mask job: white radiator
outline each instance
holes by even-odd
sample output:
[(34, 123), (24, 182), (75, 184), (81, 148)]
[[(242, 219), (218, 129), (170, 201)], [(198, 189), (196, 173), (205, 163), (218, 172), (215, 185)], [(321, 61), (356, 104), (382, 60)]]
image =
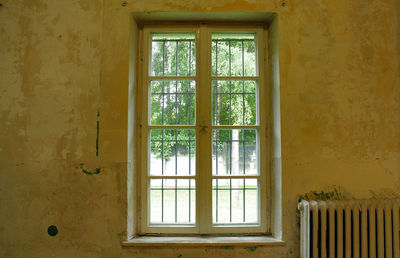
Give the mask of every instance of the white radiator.
[(400, 222), (399, 214), (400, 200), (363, 200), (341, 201), (302, 201), (297, 205), (300, 212), (300, 258), (395, 258), (400, 258), (400, 230), (399, 226)]

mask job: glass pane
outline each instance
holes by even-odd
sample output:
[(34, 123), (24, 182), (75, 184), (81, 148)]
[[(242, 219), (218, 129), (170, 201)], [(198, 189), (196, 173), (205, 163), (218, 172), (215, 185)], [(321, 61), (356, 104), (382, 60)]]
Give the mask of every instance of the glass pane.
[(162, 41), (155, 41), (153, 40), (151, 46), (152, 44), (151, 52), (152, 50), (151, 67), (151, 75), (156, 76), (162, 76), (164, 72), (163, 67), (163, 63), (164, 47), (165, 43)]
[(259, 208), (258, 193), (259, 189), (258, 184), (258, 179), (246, 179), (243, 178), (239, 179), (213, 179), (212, 185), (213, 203), (213, 224), (220, 224), (239, 223), (243, 224), (257, 224), (259, 216)]
[(150, 123), (153, 125), (195, 125), (195, 96), (196, 90), (195, 81), (191, 80), (152, 80), (150, 83), (151, 101), (150, 112)]
[(256, 81), (252, 80), (212, 80), (212, 95), (213, 125), (255, 125), (256, 123), (257, 108)]
[(178, 63), (177, 54), (177, 42), (175, 42), (167, 40), (166, 42), (165, 40), (164, 51), (164, 74), (162, 75), (177, 75), (177, 61)]
[(223, 129), (219, 130), (213, 130), (212, 135), (212, 169), (213, 175), (258, 175), (257, 131), (253, 129)]
[(245, 212), (244, 216), (246, 221), (254, 221), (254, 222), (258, 221), (258, 217), (259, 213), (253, 211), (258, 211), (258, 202), (259, 204), (258, 197), (258, 180), (256, 179), (245, 179), (245, 188), (244, 192)]
[(149, 160), (149, 175), (168, 176), (180, 176), (195, 175), (195, 161), (196, 153), (195, 155), (196, 146), (195, 129), (174, 129), (170, 130), (162, 129), (152, 129), (150, 132), (150, 148), (151, 148)]
[(243, 46), (243, 42), (241, 41), (235, 40), (230, 42), (231, 52), (231, 76), (243, 76), (244, 69), (243, 63), (244, 51)]
[(150, 210), (150, 222), (161, 222), (162, 220), (162, 209), (163, 205), (162, 200), (162, 194), (163, 196), (162, 190), (163, 188), (162, 179), (154, 179), (150, 181), (150, 201), (149, 199), (150, 205), (149, 204)]
[(150, 179), (150, 194), (149, 203), (150, 210), (149, 214), (150, 220), (150, 224), (195, 224), (195, 179)]
[(227, 41), (223, 41), (213, 40), (215, 44), (215, 50), (216, 51), (211, 54), (216, 56), (214, 58), (215, 60), (214, 67), (211, 69), (215, 71), (214, 74), (216, 76), (228, 76), (230, 75), (229, 68), (230, 63), (229, 54), (229, 45)]
[(253, 76), (257, 75), (256, 62), (256, 47), (254, 39), (253, 41), (244, 41), (244, 52), (245, 50), (244, 59), (244, 76)]
[(255, 34), (251, 33), (213, 33), (212, 38), (212, 76), (254, 76), (257, 74), (256, 65), (257, 62), (256, 55)]
[(195, 76), (196, 70), (195, 36), (194, 33), (152, 33), (151, 52), (151, 64), (150, 75), (155, 76)]

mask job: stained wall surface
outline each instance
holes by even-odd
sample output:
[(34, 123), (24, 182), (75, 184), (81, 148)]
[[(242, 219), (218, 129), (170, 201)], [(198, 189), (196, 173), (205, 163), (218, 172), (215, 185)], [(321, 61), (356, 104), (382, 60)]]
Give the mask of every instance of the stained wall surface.
[[(299, 257), (296, 206), (298, 196), (312, 190), (320, 190), (336, 184), (354, 198), (371, 198), (371, 192), (392, 195), (400, 192), (400, 2), (396, 0), (306, 0), (220, 0), (216, 1), (168, 0), (77, 0), (1, 0), (0, 13), (0, 243), (0, 257), (288, 257)], [(126, 195), (127, 127), (129, 59), (130, 13), (151, 11), (248, 11), (277, 12), (279, 21), (279, 32), (282, 130), (283, 234), (286, 243), (285, 247), (229, 248), (216, 247), (210, 248), (123, 248), (119, 243), (126, 229), (127, 199)], [(48, 225), (57, 225), (59, 234), (51, 238), (47, 233)], [(97, 123), (98, 118), (100, 123), (98, 157), (96, 153)], [(99, 174), (89, 175), (83, 172), (94, 172), (97, 167), (101, 169)]]

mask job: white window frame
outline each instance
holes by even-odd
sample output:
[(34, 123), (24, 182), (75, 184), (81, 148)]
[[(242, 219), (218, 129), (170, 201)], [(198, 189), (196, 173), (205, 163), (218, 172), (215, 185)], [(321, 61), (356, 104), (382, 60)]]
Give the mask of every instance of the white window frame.
[[(146, 25), (140, 30), (139, 55), (139, 82), (137, 103), (138, 111), (137, 116), (139, 121), (138, 144), (139, 149), (137, 162), (138, 188), (139, 197), (138, 204), (138, 235), (159, 234), (186, 234), (190, 235), (203, 234), (270, 234), (270, 228), (270, 144), (268, 132), (269, 126), (269, 100), (267, 59), (268, 48), (267, 44), (268, 32), (263, 26), (223, 25), (202, 24), (198, 25), (173, 25)], [(166, 128), (188, 128), (196, 130), (196, 182), (196, 225), (171, 225), (149, 226), (148, 190), (148, 133), (150, 128)], [(239, 129), (245, 128), (258, 130), (259, 166), (259, 206), (260, 212), (258, 225), (235, 224), (213, 225), (212, 220), (212, 179), (220, 177), (212, 175), (212, 164), (211, 137), (212, 129), (225, 129)], [(196, 36), (196, 76), (183, 78), (196, 80), (196, 124), (192, 126), (149, 126), (149, 98), (148, 89), (149, 81), (155, 77), (149, 75), (151, 55), (151, 33), (162, 32), (193, 32)], [(253, 79), (258, 81), (257, 124), (253, 126), (213, 126), (211, 112), (211, 83), (212, 79)], [(256, 34), (258, 69), (258, 74), (253, 77), (234, 76), (226, 77), (211, 77), (211, 36), (212, 32), (251, 32)], [(168, 76), (172, 79), (181, 79), (184, 77)], [(201, 157), (205, 152), (209, 158), (205, 159)], [(240, 178), (254, 178), (254, 176), (240, 176)], [(224, 176), (224, 178), (233, 178), (236, 176)], [(209, 171), (209, 173), (203, 173), (199, 171)]]

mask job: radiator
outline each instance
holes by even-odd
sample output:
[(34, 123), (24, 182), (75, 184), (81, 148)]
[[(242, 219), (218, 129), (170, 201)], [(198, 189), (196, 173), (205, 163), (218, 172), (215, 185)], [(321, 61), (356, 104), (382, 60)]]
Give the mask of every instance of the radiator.
[(400, 258), (400, 231), (399, 227), (400, 221), (399, 214), (400, 200), (397, 199), (393, 200), (363, 200), (341, 201), (302, 201), (297, 205), (300, 212), (300, 258), (307, 258)]

